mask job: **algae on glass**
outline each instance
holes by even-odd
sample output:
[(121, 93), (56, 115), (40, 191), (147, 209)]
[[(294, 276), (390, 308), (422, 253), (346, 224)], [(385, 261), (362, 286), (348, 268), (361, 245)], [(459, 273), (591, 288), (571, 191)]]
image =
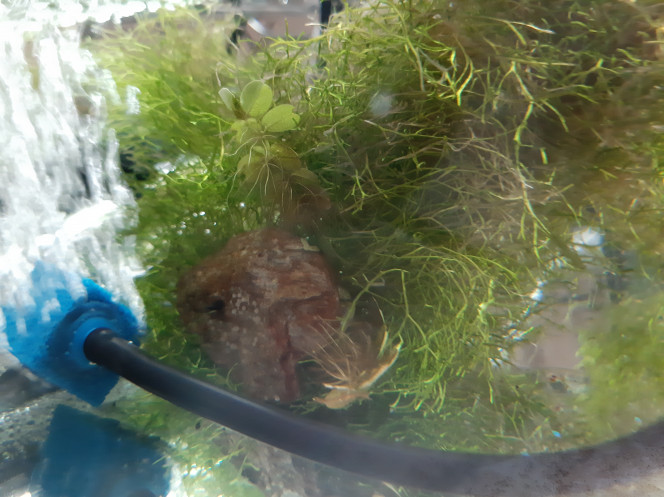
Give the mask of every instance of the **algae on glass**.
[[(377, 0), (360, 7), (349, 6), (314, 40), (278, 39), (257, 47), (251, 57), (236, 55), (229, 38), (235, 26), (181, 9), (140, 20), (133, 33), (108, 37), (96, 52), (121, 87), (137, 87), (141, 112), (129, 115), (116, 108), (113, 118), (125, 159), (150, 170), (149, 179), (131, 180), (138, 197), (140, 223), (136, 232), (149, 273), (139, 281), (152, 334), (145, 347), (165, 360), (220, 383), (228, 383), (199, 352), (195, 339), (181, 328), (173, 306), (178, 275), (218, 249), (234, 234), (268, 225), (282, 225), (319, 247), (335, 270), (355, 312), (370, 306), (379, 310), (393, 344), (402, 343), (398, 360), (372, 387), (371, 398), (349, 408), (348, 414), (372, 423), (362, 428), (377, 436), (435, 448), (509, 452), (552, 450), (609, 437), (615, 427), (608, 415), (600, 427), (592, 421), (604, 408), (590, 388), (573, 412), (556, 412), (533, 376), (510, 368), (505, 353), (513, 344), (508, 335), (529, 312), (531, 290), (561, 265), (579, 271), (587, 265), (571, 244), (572, 230), (594, 224), (628, 247), (643, 249), (661, 229), (662, 191), (659, 170), (663, 70), (658, 10), (647, 2), (599, 1), (493, 1)], [(633, 362), (617, 370), (613, 335), (620, 336), (618, 320), (612, 333), (581, 332), (586, 370), (592, 386), (611, 372), (622, 390), (628, 390), (639, 367)], [(659, 307), (643, 305), (651, 319), (630, 324), (650, 333), (653, 345), (661, 339), (661, 329), (651, 324), (659, 315)], [(291, 407), (304, 414), (325, 409), (312, 402), (316, 387), (312, 396)], [(663, 247), (658, 243), (650, 247), (650, 269)], [(660, 274), (655, 268), (645, 275), (653, 282)], [(632, 270), (647, 273), (640, 262)], [(661, 379), (653, 372), (651, 386)]]

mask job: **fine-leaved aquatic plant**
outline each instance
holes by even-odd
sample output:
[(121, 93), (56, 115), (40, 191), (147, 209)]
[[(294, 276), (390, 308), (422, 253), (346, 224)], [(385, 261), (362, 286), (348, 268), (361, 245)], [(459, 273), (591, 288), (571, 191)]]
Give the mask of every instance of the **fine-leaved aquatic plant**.
[[(128, 140), (135, 154), (164, 142), (167, 156), (181, 153), (198, 157), (149, 182), (139, 203), (141, 220), (137, 235), (151, 270), (140, 283), (148, 305), (148, 318), (154, 330), (150, 346), (169, 361), (184, 363), (198, 374), (212, 372), (179, 327), (171, 306), (177, 273), (219, 247), (234, 233), (271, 223), (290, 208), (286, 202), (313, 192), (330, 199), (330, 211), (303, 224), (296, 215), (292, 226), (320, 248), (336, 269), (353, 305), (368, 297), (382, 310), (390, 336), (403, 343), (398, 360), (372, 388), (374, 405), (386, 405), (397, 415), (374, 429), (382, 436), (436, 447), (500, 451), (552, 449), (583, 441), (583, 429), (561, 439), (570, 419), (548, 406), (532, 376), (494, 367), (503, 359), (507, 329), (520, 321), (535, 283), (560, 257), (573, 267), (583, 264), (568, 243), (570, 228), (598, 221), (620, 238), (638, 241), (642, 232), (659, 228), (631, 225), (640, 204), (659, 213), (662, 197), (649, 176), (663, 150), (651, 125), (662, 120), (656, 104), (662, 76), (654, 9), (640, 2), (559, 0), (547, 3), (476, 0), (453, 4), (428, 0), (382, 0), (340, 14), (319, 38), (310, 40), (278, 39), (241, 65), (228, 52), (218, 27), (179, 11), (142, 24), (139, 39), (116, 39), (119, 49), (109, 64), (117, 79), (140, 88), (140, 115), (118, 118), (121, 143)], [(194, 38), (182, 27), (183, 19), (197, 24)], [(366, 401), (358, 409), (372, 409)]]

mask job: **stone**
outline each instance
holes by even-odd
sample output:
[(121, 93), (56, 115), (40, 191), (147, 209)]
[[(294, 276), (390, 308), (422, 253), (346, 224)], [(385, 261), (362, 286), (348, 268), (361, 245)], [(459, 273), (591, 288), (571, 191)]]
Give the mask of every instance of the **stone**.
[(338, 290), (335, 279), (323, 256), (303, 239), (276, 228), (266, 228), (237, 235), (219, 252), (206, 259), (182, 276), (178, 283), (177, 307), (187, 330), (200, 336), (205, 352), (218, 365), (230, 371), (232, 379), (241, 383), (243, 393), (252, 398), (288, 402), (295, 400), (299, 395), (299, 384), (295, 364), (305, 356), (311, 355), (328, 344), (336, 328), (341, 310)]

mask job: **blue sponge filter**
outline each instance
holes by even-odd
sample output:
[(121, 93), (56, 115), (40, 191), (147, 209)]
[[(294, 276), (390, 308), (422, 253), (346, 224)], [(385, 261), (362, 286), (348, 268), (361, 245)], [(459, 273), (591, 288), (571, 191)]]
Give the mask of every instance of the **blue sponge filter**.
[(117, 382), (119, 376), (89, 362), (83, 353), (83, 345), (88, 335), (98, 328), (109, 328), (122, 338), (137, 343), (140, 334), (138, 320), (127, 307), (114, 301), (111, 294), (89, 279), (78, 278), (84, 289), (83, 295), (73, 295), (71, 283), (77, 276), (53, 266), (38, 262), (31, 274), (33, 304), (28, 305), (21, 309), (3, 307), (6, 337), (12, 354), (25, 366), (41, 378), (70, 392), (94, 406), (100, 405)]

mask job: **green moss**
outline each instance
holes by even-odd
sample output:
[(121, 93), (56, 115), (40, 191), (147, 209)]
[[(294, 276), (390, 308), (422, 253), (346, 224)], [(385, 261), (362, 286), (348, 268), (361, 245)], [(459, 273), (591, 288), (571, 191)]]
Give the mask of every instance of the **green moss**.
[[(146, 167), (166, 158), (178, 166), (134, 185), (140, 195), (140, 223), (136, 233), (148, 273), (138, 284), (146, 302), (152, 337), (146, 347), (165, 360), (210, 377), (214, 370), (179, 324), (173, 307), (177, 277), (236, 233), (274, 223), (285, 224), (317, 245), (339, 273), (340, 283), (355, 299), (377, 303), (392, 338), (403, 342), (401, 356), (373, 393), (390, 403), (393, 418), (374, 431), (388, 438), (401, 438), (408, 430), (430, 435), (409, 441), (439, 448), (505, 451), (550, 449), (598, 438), (578, 422), (575, 440), (558, 440), (555, 434), (568, 419), (547, 406), (538, 381), (495, 366), (510, 343), (505, 332), (523, 317), (536, 278), (545, 278), (553, 260), (563, 259), (570, 268), (585, 265), (569, 244), (570, 230), (579, 225), (598, 225), (624, 241), (653, 240), (660, 226), (648, 228), (649, 213), (662, 210), (662, 190), (653, 182), (663, 148), (652, 123), (662, 121), (656, 105), (664, 75), (650, 7), (618, 1), (485, 1), (381, 0), (361, 8), (346, 8), (316, 40), (278, 39), (247, 61), (228, 53), (225, 38), (232, 26), (178, 11), (143, 21), (132, 35), (107, 40), (100, 56), (120, 83), (140, 88), (141, 113), (129, 116), (117, 109), (114, 121), (122, 146)], [(594, 349), (589, 339), (584, 348), (591, 377), (600, 378), (617, 360), (603, 344)], [(588, 420), (600, 412), (601, 395), (587, 402)], [(642, 198), (649, 207), (636, 222), (633, 198)], [(640, 372), (617, 374), (625, 388)]]
[(586, 437), (593, 441), (600, 441), (629, 433), (660, 418), (664, 399), (661, 392), (664, 384), (663, 363), (660, 344), (664, 338), (664, 312), (661, 301), (661, 292), (653, 296), (644, 295), (630, 297), (627, 303), (634, 311), (629, 313), (616, 309), (610, 316), (610, 325), (586, 330), (583, 336), (584, 344), (582, 350), (586, 369), (590, 376), (589, 390), (580, 401), (580, 408), (591, 414), (592, 423), (583, 423), (582, 428), (587, 431)]

